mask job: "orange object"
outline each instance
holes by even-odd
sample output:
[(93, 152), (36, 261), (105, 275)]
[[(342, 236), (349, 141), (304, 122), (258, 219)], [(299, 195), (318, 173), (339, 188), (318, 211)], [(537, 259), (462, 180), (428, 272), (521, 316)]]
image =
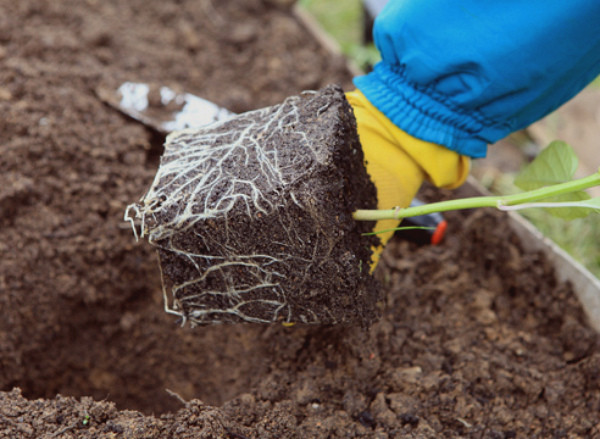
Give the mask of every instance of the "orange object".
[(442, 220), (437, 226), (431, 237), (431, 244), (433, 245), (437, 245), (441, 243), (443, 241), (448, 224), (446, 220)]

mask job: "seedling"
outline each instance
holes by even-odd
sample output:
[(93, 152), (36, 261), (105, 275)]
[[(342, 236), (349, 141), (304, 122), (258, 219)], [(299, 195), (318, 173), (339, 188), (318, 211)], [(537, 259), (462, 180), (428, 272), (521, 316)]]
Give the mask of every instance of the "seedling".
[(403, 209), (376, 210), (376, 190), (367, 175), (351, 109), (339, 87), (331, 86), (322, 90), (288, 98), (282, 104), (234, 116), (199, 129), (179, 131), (168, 136), (158, 172), (149, 190), (139, 202), (128, 207), (124, 219), (131, 221), (136, 237), (145, 237), (158, 249), (166, 311), (194, 324), (239, 322), (336, 324), (347, 323), (370, 324), (377, 316), (379, 289), (370, 272), (371, 249), (380, 240), (369, 234), (376, 219), (396, 219), (449, 210), (491, 206), (506, 210), (528, 207), (567, 207), (571, 213), (577, 208), (600, 210), (599, 200), (590, 200), (582, 189), (600, 184), (600, 174), (569, 182), (578, 161), (569, 147), (561, 143), (552, 144), (523, 174), (518, 182), (530, 192), (503, 197), (480, 197), (436, 203)]
[(592, 198), (583, 190), (600, 185), (600, 170), (592, 175), (574, 180), (572, 179), (578, 164), (578, 159), (572, 148), (564, 142), (557, 141), (551, 144), (516, 178), (515, 183), (518, 187), (527, 191), (521, 193), (505, 196), (488, 196), (468, 198), (432, 203), (414, 207), (385, 210), (357, 210), (353, 216), (357, 221), (370, 221), (388, 219), (398, 219), (444, 211), (489, 207), (493, 207), (505, 211), (533, 208), (545, 208), (555, 215), (567, 219), (571, 219), (585, 216), (592, 212), (600, 212), (600, 197)]

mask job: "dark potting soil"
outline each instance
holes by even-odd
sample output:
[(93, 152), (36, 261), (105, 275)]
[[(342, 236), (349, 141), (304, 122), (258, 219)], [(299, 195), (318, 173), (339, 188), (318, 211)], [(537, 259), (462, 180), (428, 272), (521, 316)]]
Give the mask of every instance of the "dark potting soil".
[(363, 235), (372, 230), (373, 223), (353, 221), (352, 214), (357, 208), (377, 208), (376, 191), (366, 172), (353, 114), (341, 88), (330, 86), (319, 91), (290, 97), (280, 104), (241, 114), (197, 130), (188, 130), (170, 135), (153, 184), (140, 203), (129, 208), (128, 213), (135, 211), (150, 242), (157, 247), (166, 288), (173, 296), (173, 312), (194, 324), (255, 322), (266, 323), (360, 324), (366, 327), (376, 319), (379, 286), (370, 273), (370, 248), (380, 243), (376, 237)]
[(163, 139), (102, 104), (94, 92), (99, 83), (116, 86), (126, 80), (163, 83), (199, 94), (237, 112), (273, 105), (297, 93), (338, 81), (349, 89), (349, 76), (339, 58), (331, 57), (312, 40), (285, 7), (258, 1), (78, 1), (1, 0), (0, 5), (0, 303), (0, 437), (227, 437), (231, 438), (346, 437), (599, 437), (600, 353), (598, 336), (588, 327), (570, 286), (559, 282), (542, 254), (525, 252), (500, 213), (447, 214), (451, 229), (443, 246), (422, 247), (397, 239), (387, 247), (379, 270), (384, 300), (381, 318), (368, 330), (336, 326), (226, 325), (181, 329), (163, 309), (160, 277), (154, 250), (145, 243), (134, 243), (129, 225), (122, 221), (123, 209), (149, 187), (155, 173)]

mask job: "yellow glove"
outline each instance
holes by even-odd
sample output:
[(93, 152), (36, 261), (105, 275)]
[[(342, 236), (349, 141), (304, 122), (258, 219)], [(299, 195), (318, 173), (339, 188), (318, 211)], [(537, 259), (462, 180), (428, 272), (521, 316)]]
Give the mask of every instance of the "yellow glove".
[[(353, 108), (359, 137), (364, 153), (366, 169), (377, 189), (378, 209), (389, 209), (408, 206), (425, 179), (442, 188), (456, 188), (464, 182), (469, 173), (470, 159), (439, 145), (417, 139), (404, 132), (395, 125), (382, 113), (374, 107), (360, 91), (356, 90), (346, 94), (347, 99)], [(393, 230), (378, 234), (383, 245), (374, 249), (372, 269), (376, 266), (384, 246), (393, 234)], [(374, 231), (377, 232), (398, 227), (399, 220), (382, 220), (377, 222)]]

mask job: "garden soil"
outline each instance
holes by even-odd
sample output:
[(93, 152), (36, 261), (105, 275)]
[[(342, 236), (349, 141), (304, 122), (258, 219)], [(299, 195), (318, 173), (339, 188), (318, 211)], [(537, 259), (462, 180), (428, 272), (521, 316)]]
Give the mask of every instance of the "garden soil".
[[(588, 325), (569, 285), (558, 282), (542, 254), (525, 252), (502, 215), (488, 211), (448, 214), (449, 234), (441, 246), (418, 246), (397, 236), (384, 253), (377, 274), (383, 285), (382, 317), (368, 329), (334, 326), (226, 325), (182, 329), (164, 310), (156, 252), (146, 243), (136, 243), (122, 213), (149, 186), (157, 169), (163, 138), (103, 104), (93, 91), (100, 85), (116, 87), (126, 80), (153, 82), (196, 93), (236, 112), (277, 104), (287, 96), (335, 82), (348, 89), (352, 85), (342, 59), (325, 52), (295, 19), (286, 2), (185, 0), (178, 1), (0, 0), (0, 382), (0, 437), (226, 438), (565, 437), (600, 437), (600, 342)], [(457, 195), (430, 190), (423, 197), (444, 198)]]

